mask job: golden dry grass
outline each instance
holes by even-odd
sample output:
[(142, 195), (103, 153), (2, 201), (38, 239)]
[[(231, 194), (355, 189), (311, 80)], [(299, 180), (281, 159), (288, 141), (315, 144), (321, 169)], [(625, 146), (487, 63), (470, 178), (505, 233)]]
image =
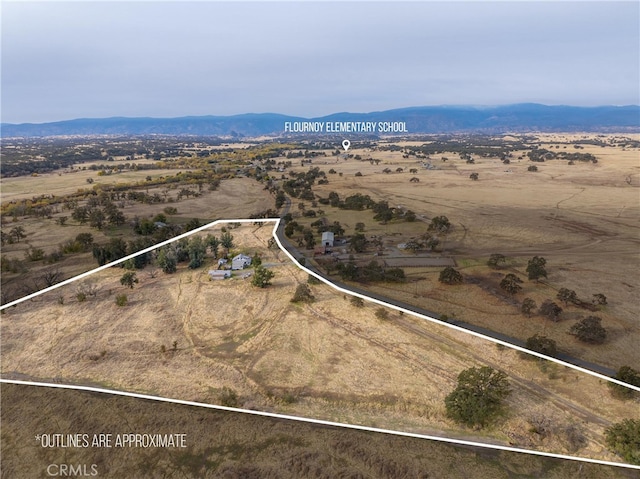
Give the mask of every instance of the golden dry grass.
[[(638, 248), (640, 244), (640, 154), (638, 149), (607, 148), (585, 144), (579, 152), (595, 154), (598, 164), (554, 160), (536, 164), (539, 172), (528, 172), (529, 160), (517, 160), (518, 152), (507, 166), (496, 158), (476, 158), (476, 164), (468, 164), (450, 152), (431, 156), (437, 170), (424, 170), (415, 158), (402, 158), (402, 152), (360, 150), (352, 147), (349, 153), (382, 160), (378, 166), (365, 161), (326, 159), (314, 160), (314, 164), (326, 171), (333, 168), (344, 176), (328, 174), (329, 184), (314, 187), (315, 193), (325, 197), (334, 190), (343, 198), (354, 193), (368, 194), (375, 200), (387, 200), (390, 206), (400, 206), (413, 210), (419, 217), (415, 223), (393, 223), (381, 225), (374, 221), (372, 212), (345, 211), (319, 204), (329, 219), (341, 221), (349, 236), (358, 220), (366, 223), (366, 236), (383, 235), (388, 248), (426, 232), (426, 224), (432, 217), (445, 214), (455, 227), (445, 239), (443, 254), (453, 256), (465, 273), (482, 276), (499, 283), (486, 268), (466, 266), (485, 264), (491, 253), (501, 253), (509, 257), (512, 270), (525, 279), (527, 262), (534, 254), (546, 257), (549, 276), (546, 285), (524, 282), (524, 292), (515, 296), (519, 303), (529, 295), (539, 303), (546, 298), (554, 299), (558, 289), (564, 287), (575, 290), (579, 298), (589, 301), (594, 293), (605, 293), (610, 304), (597, 314), (610, 334), (607, 344), (595, 347), (582, 345), (566, 333), (576, 319), (593, 313), (572, 307), (567, 308), (566, 320), (554, 325), (539, 318), (528, 320), (520, 315), (517, 307), (508, 304), (491, 306), (497, 299), (473, 284), (453, 288), (440, 288), (433, 283), (438, 271), (433, 271), (419, 287), (427, 291), (437, 289), (436, 297), (426, 294), (417, 298), (408, 298), (400, 289), (397, 296), (430, 310), (446, 314), (454, 312), (459, 319), (484, 326), (524, 340), (534, 333), (544, 331), (559, 341), (562, 350), (615, 369), (624, 364), (640, 364), (640, 352), (635, 346), (640, 340), (640, 303), (637, 298), (640, 287)], [(537, 135), (543, 148), (562, 143), (570, 153), (575, 150), (565, 142), (576, 139), (594, 139), (597, 135)], [(469, 180), (470, 172), (479, 172), (479, 181)], [(300, 217), (297, 221), (305, 225), (314, 220)], [(411, 176), (419, 177), (420, 183), (409, 183)], [(418, 174), (409, 173), (408, 168), (418, 168)], [(397, 166), (405, 169), (404, 173), (395, 173)], [(390, 174), (381, 173), (387, 167), (394, 171)], [(450, 158), (446, 163), (440, 161), (441, 155)], [(298, 212), (295, 202), (291, 212)], [(364, 176), (354, 177), (359, 170)]]
[[(2, 384), (2, 466), (4, 475), (14, 478), (38, 478), (49, 463), (97, 464), (99, 477), (171, 477), (194, 478), (226, 477), (231, 479), (244, 477), (317, 478), (364, 476), (370, 478), (411, 477), (461, 477), (477, 479), (492, 479), (519, 476), (563, 479), (567, 477), (604, 478), (637, 478), (633, 471), (621, 468), (483, 449), (474, 449), (418, 439), (329, 427), (221, 411), (78, 391)], [(54, 433), (113, 434), (127, 433), (186, 434), (188, 449), (123, 448), (81, 449), (42, 448), (33, 439), (35, 434)]]
[[(75, 193), (79, 189), (87, 189), (97, 185), (104, 185), (125, 184), (144, 180), (148, 176), (154, 179), (163, 176), (172, 176), (176, 175), (176, 170), (166, 169), (127, 171), (111, 175), (99, 176), (97, 171), (76, 169), (70, 172), (66, 170), (59, 172), (46, 173), (35, 176), (28, 176), (5, 178), (0, 179), (0, 187), (2, 191), (2, 202), (27, 199), (44, 194), (59, 196)], [(86, 183), (89, 178), (94, 180), (92, 184)], [(81, 166), (90, 166), (89, 162)]]
[[(273, 228), (248, 225), (233, 229), (237, 251), (260, 252), (276, 275), (271, 288), (257, 289), (239, 277), (224, 281), (208, 281), (207, 267), (150, 278), (139, 272), (141, 283), (131, 291), (118, 284), (123, 270), (117, 267), (95, 274), (89, 279), (99, 290), (98, 296), (80, 304), (74, 297), (76, 285), (69, 285), (7, 310), (2, 320), (3, 377), (28, 377), (107, 385), (112, 388), (156, 394), (167, 397), (218, 403), (224, 387), (236, 390), (241, 406), (337, 421), (492, 442), (603, 459), (616, 460), (605, 448), (602, 435), (605, 426), (637, 413), (637, 403), (611, 400), (606, 385), (593, 377), (547, 363), (543, 371), (536, 361), (525, 361), (514, 351), (497, 349), (493, 344), (424, 320), (390, 311), (390, 319), (383, 322), (374, 316), (375, 305), (357, 308), (327, 285), (312, 286), (317, 301), (307, 306), (289, 303), (297, 284), (307, 280), (307, 274), (289, 262), (283, 251), (265, 249)], [(482, 432), (462, 429), (445, 418), (443, 399), (454, 387), (457, 374), (466, 367), (488, 365), (508, 373), (514, 391), (508, 402), (508, 412), (494, 427)], [(540, 413), (554, 423), (555, 433), (543, 438), (528, 430), (527, 421)], [(577, 453), (568, 446), (565, 430), (575, 423), (587, 441)], [(115, 294), (128, 294), (129, 305), (120, 308), (114, 303)], [(178, 350), (171, 351), (174, 340)], [(61, 295), (65, 304), (57, 304)]]

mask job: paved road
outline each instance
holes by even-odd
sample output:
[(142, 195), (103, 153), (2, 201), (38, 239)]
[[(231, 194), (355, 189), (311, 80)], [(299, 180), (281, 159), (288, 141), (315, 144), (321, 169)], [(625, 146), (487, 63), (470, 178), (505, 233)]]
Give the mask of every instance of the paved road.
[[(323, 272), (307, 261), (305, 267), (329, 281), (337, 286), (350, 291), (379, 300), (416, 313), (438, 319), (441, 317), (439, 314), (416, 306), (411, 304), (381, 295), (358, 287), (346, 284), (329, 277)], [(450, 324), (524, 348), (526, 347), (524, 341), (482, 327), (457, 320), (447, 322)], [(601, 365), (582, 360), (560, 352), (556, 357), (556, 359), (608, 376), (614, 376), (616, 371)], [(284, 221), (281, 221), (277, 229), (276, 233), (282, 245), (296, 258), (300, 258), (306, 256), (290, 243), (284, 233)], [(286, 214), (290, 206), (290, 201), (288, 197), (282, 215)], [(448, 323), (443, 321), (443, 325)]]

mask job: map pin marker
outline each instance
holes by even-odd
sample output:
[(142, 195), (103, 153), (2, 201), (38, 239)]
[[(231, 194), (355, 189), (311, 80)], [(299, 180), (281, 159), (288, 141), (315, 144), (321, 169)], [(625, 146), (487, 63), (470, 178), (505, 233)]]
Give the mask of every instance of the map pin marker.
[(345, 151), (349, 151), (348, 150), (350, 146), (350, 141), (346, 139), (344, 141), (343, 139), (342, 145), (345, 150)]

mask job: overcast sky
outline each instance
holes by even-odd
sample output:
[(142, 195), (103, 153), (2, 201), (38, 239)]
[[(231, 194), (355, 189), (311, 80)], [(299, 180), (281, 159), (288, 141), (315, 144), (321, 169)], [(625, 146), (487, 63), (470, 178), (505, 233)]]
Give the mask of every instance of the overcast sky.
[(411, 106), (454, 104), (493, 105), (526, 102), (591, 106), (640, 104), (640, 7), (638, 2), (471, 2), (316, 2), (193, 2), (100, 2), (2, 2), (1, 101), (2, 122), (16, 123), (119, 116), (165, 117), (273, 112), (310, 117), (343, 111), (366, 112)]

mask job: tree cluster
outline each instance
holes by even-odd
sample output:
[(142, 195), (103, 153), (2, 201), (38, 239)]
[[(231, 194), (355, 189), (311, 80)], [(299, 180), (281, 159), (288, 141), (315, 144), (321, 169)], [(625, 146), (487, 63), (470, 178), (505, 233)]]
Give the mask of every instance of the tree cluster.
[(406, 281), (406, 277), (403, 269), (399, 268), (385, 268), (374, 260), (364, 266), (359, 266), (352, 262), (344, 263), (338, 263), (336, 268), (342, 279), (351, 281), (355, 281), (364, 283), (373, 282), (391, 282), (400, 283)]

